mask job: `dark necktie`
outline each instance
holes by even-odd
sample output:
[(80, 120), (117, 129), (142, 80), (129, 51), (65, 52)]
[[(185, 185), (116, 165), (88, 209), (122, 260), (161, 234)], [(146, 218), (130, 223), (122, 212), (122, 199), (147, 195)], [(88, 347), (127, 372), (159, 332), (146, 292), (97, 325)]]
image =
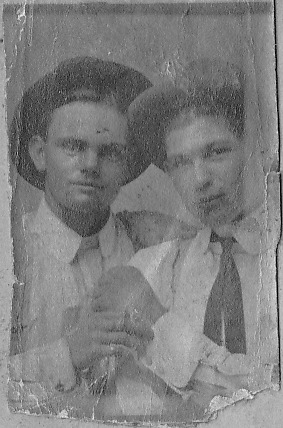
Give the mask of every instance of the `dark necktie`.
[(240, 277), (234, 260), (231, 252), (232, 246), (235, 241), (233, 237), (225, 238), (220, 237), (212, 231), (211, 242), (220, 242), (222, 249), (219, 271), (212, 288), (207, 305), (204, 322), (204, 334), (219, 346), (224, 345), (222, 342), (222, 322), (224, 322), (225, 340), (225, 345), (228, 351), (232, 353), (237, 353), (246, 354), (246, 340), (244, 318), (243, 304)]

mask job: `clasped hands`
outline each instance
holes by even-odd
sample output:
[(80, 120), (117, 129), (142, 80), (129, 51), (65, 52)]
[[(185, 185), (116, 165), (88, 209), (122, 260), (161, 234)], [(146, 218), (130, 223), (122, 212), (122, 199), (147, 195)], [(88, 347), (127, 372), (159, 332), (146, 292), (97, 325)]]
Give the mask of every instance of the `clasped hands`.
[(84, 369), (95, 365), (105, 357), (115, 356), (122, 359), (134, 351), (141, 355), (145, 352), (146, 346), (154, 337), (152, 326), (155, 322), (165, 311), (155, 296), (149, 284), (138, 270), (129, 266), (111, 268), (101, 279), (98, 289), (87, 303), (81, 307), (71, 308), (66, 311), (64, 323), (64, 333), (67, 339), (73, 364), (77, 368)]

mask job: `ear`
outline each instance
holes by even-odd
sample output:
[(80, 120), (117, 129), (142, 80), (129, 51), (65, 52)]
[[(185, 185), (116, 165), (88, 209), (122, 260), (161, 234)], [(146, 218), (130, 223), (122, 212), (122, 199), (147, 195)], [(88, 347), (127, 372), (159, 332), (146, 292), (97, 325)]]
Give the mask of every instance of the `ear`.
[(35, 166), (38, 171), (45, 171), (46, 166), (45, 157), (45, 141), (38, 135), (33, 137), (32, 137), (30, 141), (29, 142), (29, 153), (32, 160)]

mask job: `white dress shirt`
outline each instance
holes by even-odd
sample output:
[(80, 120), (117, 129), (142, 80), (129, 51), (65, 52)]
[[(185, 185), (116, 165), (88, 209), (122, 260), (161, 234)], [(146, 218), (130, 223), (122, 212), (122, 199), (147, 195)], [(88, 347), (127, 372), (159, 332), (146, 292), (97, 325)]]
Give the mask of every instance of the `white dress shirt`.
[(107, 223), (99, 233), (91, 237), (83, 238), (64, 224), (52, 212), (43, 198), (37, 212), (29, 213), (24, 219), (24, 228), (25, 232), (28, 258), (24, 269), (25, 275), (23, 279), (25, 284), (23, 315), (23, 353), (11, 357), (10, 368), (11, 379), (16, 381), (35, 382), (46, 387), (46, 391), (66, 391), (72, 389), (76, 383), (76, 379), (67, 342), (62, 333), (63, 317), (66, 309), (81, 306), (87, 298), (93, 294), (96, 285), (102, 273), (115, 266), (125, 264), (133, 254), (133, 247), (123, 227), (118, 220), (111, 213)]
[[(154, 341), (148, 349), (148, 357), (145, 363), (186, 399), (190, 394), (184, 389), (192, 377), (214, 385), (224, 384), (228, 394), (235, 390), (235, 385), (229, 382), (229, 376), (233, 374), (244, 380), (242, 386), (250, 391), (256, 391), (271, 386), (271, 374), (273, 365), (278, 363), (277, 299), (276, 294), (276, 249), (279, 237), (279, 214), (277, 208), (277, 195), (273, 196), (275, 190), (266, 187), (266, 178), (263, 173), (262, 158), (256, 147), (248, 147), (246, 166), (244, 172), (244, 188), (243, 199), (246, 218), (233, 228), (225, 226), (222, 231), (215, 231), (220, 235), (233, 235), (236, 240), (232, 250), (241, 281), (244, 311), (247, 346), (247, 355), (229, 354), (224, 347), (218, 346), (202, 334), (205, 311), (209, 294), (218, 272), (222, 249), (220, 243), (210, 243), (210, 231), (189, 213), (175, 189), (171, 180), (163, 171), (152, 165), (135, 180), (122, 189), (112, 208), (114, 212), (126, 210), (156, 212), (175, 217), (187, 224), (197, 228), (199, 232), (195, 238), (187, 241), (170, 241), (139, 251), (129, 263), (141, 270), (148, 280), (159, 299), (168, 312), (157, 321), (154, 327), (155, 333)], [(136, 397), (136, 403), (142, 403), (138, 396), (138, 386), (128, 384), (128, 396)]]
[(145, 364), (186, 398), (190, 395), (190, 391), (184, 389), (192, 378), (214, 385), (222, 385), (230, 395), (235, 390), (230, 375), (238, 376), (243, 382), (235, 389), (248, 388), (252, 393), (271, 386), (271, 374), (273, 365), (277, 363), (278, 351), (276, 304), (276, 295), (270, 289), (270, 275), (272, 271), (269, 265), (272, 260), (274, 249), (270, 241), (268, 246), (264, 211), (262, 207), (234, 226), (226, 226), (217, 232), (224, 235), (232, 235), (236, 240), (232, 252), (241, 280), (247, 347), (247, 354), (230, 354), (225, 347), (219, 346), (206, 337), (203, 333), (204, 317), (208, 299), (214, 282), (218, 274), (222, 249), (220, 243), (210, 243), (211, 228), (205, 227), (201, 228), (195, 238), (190, 240), (177, 240), (165, 242), (156, 246), (139, 251), (131, 260), (129, 264), (138, 268), (149, 281), (161, 304), (167, 309), (167, 313), (158, 320), (154, 327), (155, 337), (148, 349), (148, 354)]

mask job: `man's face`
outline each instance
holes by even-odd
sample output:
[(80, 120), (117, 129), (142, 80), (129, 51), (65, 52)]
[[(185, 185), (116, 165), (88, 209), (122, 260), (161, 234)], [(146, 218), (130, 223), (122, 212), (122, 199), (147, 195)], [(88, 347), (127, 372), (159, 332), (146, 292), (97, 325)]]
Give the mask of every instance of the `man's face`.
[(92, 211), (101, 212), (109, 207), (116, 196), (125, 179), (126, 173), (126, 119), (113, 107), (102, 104), (97, 104), (89, 102), (76, 102), (57, 108), (53, 113), (49, 128), (47, 140), (43, 146), (44, 167), (46, 175), (45, 184), (45, 191), (46, 199), (53, 210), (58, 211), (58, 206), (62, 209), (74, 209), (88, 214)]
[(228, 128), (224, 120), (205, 116), (205, 117), (196, 118), (189, 124), (184, 124), (180, 127), (173, 128), (166, 136), (167, 162), (167, 172), (171, 177), (176, 188), (188, 210), (206, 224), (213, 226), (222, 225), (234, 219), (241, 210), (242, 206), (242, 175), (244, 166), (242, 142), (238, 140)]

